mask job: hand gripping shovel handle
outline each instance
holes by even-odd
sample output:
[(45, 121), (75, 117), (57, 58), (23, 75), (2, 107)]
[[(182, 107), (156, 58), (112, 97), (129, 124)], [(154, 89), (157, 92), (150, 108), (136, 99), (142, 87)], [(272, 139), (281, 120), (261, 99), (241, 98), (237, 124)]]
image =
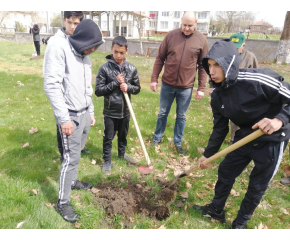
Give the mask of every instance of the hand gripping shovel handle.
[[(260, 129), (259, 129), (254, 132), (235, 143), (221, 151), (208, 158), (202, 163), (207, 164), (233, 151), (242, 146), (259, 137), (264, 134)], [(178, 180), (180, 178), (184, 177), (188, 175), (196, 169), (198, 168), (198, 165), (196, 165), (185, 171), (175, 178), (168, 186), (171, 186), (175, 184)]]
[(150, 166), (151, 164), (151, 162), (147, 152), (141, 135), (136, 118), (129, 98), (127, 92), (123, 92), (128, 108), (133, 120), (137, 133), (139, 139), (142, 147), (142, 149), (144, 153), (147, 165)]
[[(254, 132), (243, 138), (237, 142), (233, 144), (219, 152), (208, 158), (202, 163), (207, 164), (208, 164), (213, 161), (214, 161), (223, 156), (235, 150), (257, 138), (264, 134), (260, 129), (259, 129)], [(187, 175), (197, 168), (197, 166), (193, 166), (193, 167), (186, 171), (185, 172), (186, 176)]]

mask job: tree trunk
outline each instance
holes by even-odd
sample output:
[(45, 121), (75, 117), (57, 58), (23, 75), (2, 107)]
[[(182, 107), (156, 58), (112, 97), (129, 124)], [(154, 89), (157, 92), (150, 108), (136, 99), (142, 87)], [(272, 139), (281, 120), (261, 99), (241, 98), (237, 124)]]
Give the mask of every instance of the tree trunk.
[(290, 62), (290, 11), (287, 11), (284, 23), (283, 31), (281, 36), (279, 44), (277, 50), (276, 56), (277, 64), (285, 63), (289, 64)]

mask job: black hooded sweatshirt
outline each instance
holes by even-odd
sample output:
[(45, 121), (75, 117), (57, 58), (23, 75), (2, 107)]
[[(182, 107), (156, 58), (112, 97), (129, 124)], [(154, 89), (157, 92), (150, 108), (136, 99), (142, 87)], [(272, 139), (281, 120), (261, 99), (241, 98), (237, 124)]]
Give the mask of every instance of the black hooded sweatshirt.
[(83, 51), (89, 49), (95, 46), (95, 50), (104, 42), (101, 31), (100, 31), (99, 27), (93, 20), (89, 19), (83, 19), (77, 26), (72, 36), (69, 37), (69, 40), (74, 49), (80, 54), (84, 56)]
[(242, 138), (257, 130), (252, 128), (253, 125), (264, 118), (272, 119), (277, 118), (283, 122), (281, 129), (270, 135), (263, 135), (254, 141), (268, 141), (281, 142), (290, 139), (290, 126), (289, 122), (290, 114), (290, 108), (288, 104), (290, 101), (290, 85), (286, 82), (284, 82), (284, 78), (270, 69), (239, 69), (239, 64), (241, 59), (233, 43), (230, 39), (224, 39), (215, 43), (202, 61), (205, 70), (209, 75), (208, 58), (213, 59), (221, 66), (225, 74), (225, 81), (221, 83), (217, 83), (213, 82), (214, 89), (211, 95), (211, 105), (213, 113), (213, 130), (206, 148), (204, 154), (207, 158), (215, 154), (219, 149), (229, 131), (229, 119), (241, 129), (236, 132), (237, 138)]

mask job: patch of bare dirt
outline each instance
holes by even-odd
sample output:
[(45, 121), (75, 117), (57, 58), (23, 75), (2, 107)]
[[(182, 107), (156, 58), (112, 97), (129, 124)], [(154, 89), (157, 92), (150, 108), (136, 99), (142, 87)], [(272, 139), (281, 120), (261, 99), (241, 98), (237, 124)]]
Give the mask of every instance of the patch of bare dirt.
[(31, 57), (30, 60), (37, 60), (44, 59), (44, 56), (34, 56), (36, 57)]
[(167, 204), (174, 199), (174, 191), (168, 188), (164, 189), (158, 194), (151, 193), (152, 187), (146, 186), (146, 182), (138, 183), (133, 183), (129, 182), (127, 186), (123, 188), (118, 186), (113, 182), (108, 183), (101, 183), (96, 185), (92, 190), (93, 194), (94, 192), (96, 201), (100, 204), (106, 209), (106, 213), (110, 216), (114, 216), (116, 214), (120, 214), (124, 215), (128, 219), (135, 214), (142, 214), (154, 219), (161, 220), (166, 219), (170, 214)]

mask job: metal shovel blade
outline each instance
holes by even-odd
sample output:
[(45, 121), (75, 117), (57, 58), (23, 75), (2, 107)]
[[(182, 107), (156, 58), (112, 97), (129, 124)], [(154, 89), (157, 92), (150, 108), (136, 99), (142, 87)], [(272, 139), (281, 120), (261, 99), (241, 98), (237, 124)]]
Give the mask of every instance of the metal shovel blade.
[(140, 165), (138, 169), (138, 171), (142, 174), (146, 175), (151, 173), (153, 170), (153, 169), (148, 168), (150, 167), (146, 167), (142, 165)]

